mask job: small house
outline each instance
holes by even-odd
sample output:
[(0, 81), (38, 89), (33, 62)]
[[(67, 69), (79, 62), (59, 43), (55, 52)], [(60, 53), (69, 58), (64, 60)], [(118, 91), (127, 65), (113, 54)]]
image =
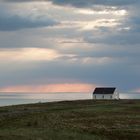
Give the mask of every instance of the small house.
[(117, 92), (115, 87), (99, 87), (95, 88), (95, 89), (93, 93), (93, 99), (119, 99), (119, 93)]

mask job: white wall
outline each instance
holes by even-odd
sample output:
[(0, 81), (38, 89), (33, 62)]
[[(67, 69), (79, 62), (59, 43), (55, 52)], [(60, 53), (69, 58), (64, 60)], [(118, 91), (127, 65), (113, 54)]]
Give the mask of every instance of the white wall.
[(114, 97), (114, 99), (119, 99), (119, 94), (116, 90), (113, 95)]
[(115, 93), (113, 94), (93, 94), (93, 99), (118, 99), (117, 96), (117, 94)]

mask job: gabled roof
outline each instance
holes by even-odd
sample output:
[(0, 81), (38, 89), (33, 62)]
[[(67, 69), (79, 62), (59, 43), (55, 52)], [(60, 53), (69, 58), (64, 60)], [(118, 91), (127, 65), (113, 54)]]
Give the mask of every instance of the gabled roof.
[(113, 94), (116, 88), (114, 87), (99, 87), (95, 88), (95, 89), (93, 93), (94, 94)]

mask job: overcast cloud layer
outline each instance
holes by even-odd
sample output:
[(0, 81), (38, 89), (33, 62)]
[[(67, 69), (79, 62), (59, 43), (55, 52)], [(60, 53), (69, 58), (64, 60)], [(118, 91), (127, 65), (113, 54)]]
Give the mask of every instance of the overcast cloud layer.
[(138, 13), (140, 13), (139, 7), (140, 3), (138, 0), (89, 0), (44, 0), (40, 1), (38, 0), (4, 0), (0, 2), (0, 69), (0, 88), (13, 87), (25, 85), (31, 86), (57, 84), (74, 83), (78, 83), (103, 86), (113, 86), (118, 87), (119, 90), (123, 92), (134, 91), (140, 91), (140, 72), (139, 74), (140, 64), (139, 62), (140, 58), (140, 17)]

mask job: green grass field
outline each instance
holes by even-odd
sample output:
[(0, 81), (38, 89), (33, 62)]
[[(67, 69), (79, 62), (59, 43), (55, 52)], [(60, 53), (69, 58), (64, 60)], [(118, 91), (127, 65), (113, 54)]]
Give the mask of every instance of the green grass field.
[(100, 101), (86, 100), (84, 101), (73, 101), (65, 102), (43, 103), (34, 104), (3, 107), (0, 108), (0, 140), (140, 140), (140, 100), (130, 100), (108, 101)]

